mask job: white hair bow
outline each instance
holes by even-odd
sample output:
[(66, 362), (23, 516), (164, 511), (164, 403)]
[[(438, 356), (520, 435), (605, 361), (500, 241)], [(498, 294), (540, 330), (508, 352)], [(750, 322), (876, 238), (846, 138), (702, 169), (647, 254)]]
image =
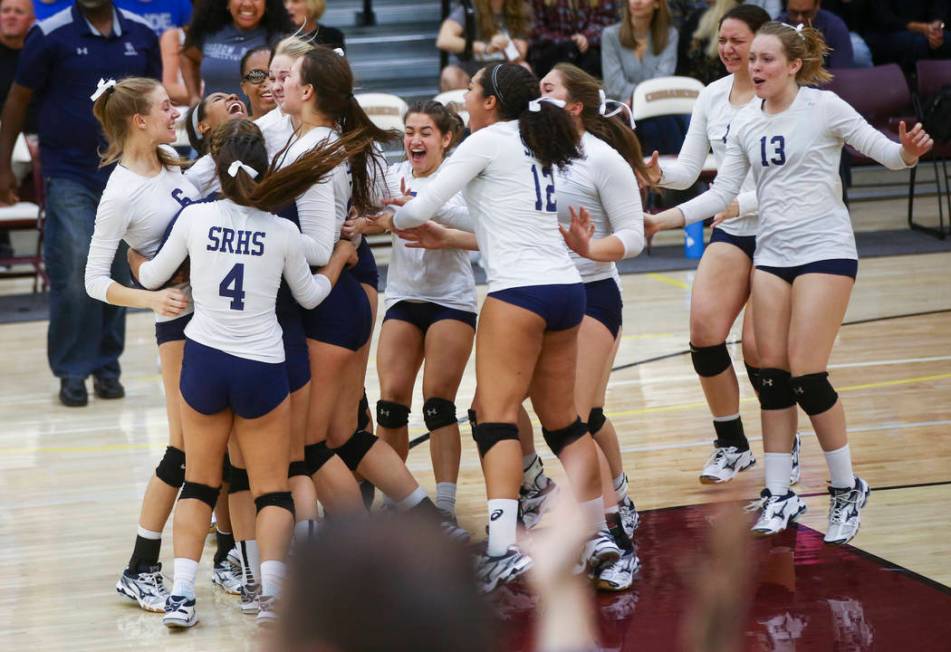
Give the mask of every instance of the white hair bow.
[(807, 26), (803, 23), (799, 23), (798, 25), (794, 26), (787, 23), (780, 23), (789, 28), (794, 30), (798, 34), (801, 39), (805, 40), (805, 36), (803, 34), (803, 29)]
[(234, 160), (228, 169), (228, 174), (233, 178), (237, 176), (239, 170), (243, 170), (247, 174), (253, 179), (257, 178), (259, 173), (252, 167), (239, 160)]
[(546, 102), (563, 109), (566, 105), (565, 101), (550, 97), (542, 97), (535, 100), (530, 101), (528, 107), (529, 111), (534, 112), (539, 112), (541, 109), (541, 103)]
[(117, 83), (115, 79), (106, 80), (101, 77), (98, 83), (96, 91), (89, 98), (94, 102), (97, 100), (108, 90), (116, 87)]
[(621, 102), (610, 101), (617, 104), (616, 108), (609, 112), (607, 105), (608, 101), (605, 93), (603, 89), (599, 89), (600, 104), (599, 109), (599, 114), (605, 118), (611, 118), (621, 113), (626, 110), (628, 114), (629, 123), (632, 130), (636, 130), (636, 124), (633, 118), (633, 114), (629, 107)]
[(334, 48), (333, 50), (338, 56), (343, 57), (345, 56), (345, 51), (341, 48)]

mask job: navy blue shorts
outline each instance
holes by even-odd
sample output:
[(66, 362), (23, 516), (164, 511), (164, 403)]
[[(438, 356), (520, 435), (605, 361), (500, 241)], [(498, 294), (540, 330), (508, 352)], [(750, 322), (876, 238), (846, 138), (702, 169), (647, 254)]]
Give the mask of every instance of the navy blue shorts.
[(367, 284), (378, 290), (379, 284), (379, 275), (376, 261), (366, 237), (363, 237), (360, 244), (357, 249), (358, 261), (356, 265), (350, 269), (351, 274), (362, 284)]
[(425, 335), (431, 325), (439, 321), (448, 319), (455, 320), (465, 323), (475, 329), (477, 321), (476, 313), (451, 308), (430, 302), (400, 301), (388, 309), (384, 317), (384, 322), (391, 319), (408, 322), (414, 325)]
[(295, 303), (291, 305), (278, 305), (277, 318), (283, 332), (282, 336), (285, 355), (285, 362), (289, 387), (289, 391), (293, 393), (305, 386), (311, 378), (308, 350), (301, 311), (300, 307)]
[(586, 303), (585, 314), (602, 323), (611, 333), (614, 338), (618, 337), (622, 323), (622, 314), (623, 304), (619, 288), (614, 278), (603, 279), (603, 280), (586, 283), (584, 286), (586, 294)]
[(538, 285), (512, 288), (491, 293), (487, 296), (530, 310), (540, 316), (546, 321), (546, 331), (557, 331), (569, 329), (579, 325), (584, 317), (586, 303), (585, 299), (586, 295), (584, 283), (570, 284)]
[(739, 248), (753, 260), (756, 247), (756, 235), (743, 236), (733, 235), (717, 227), (712, 230), (712, 234), (709, 243), (721, 242), (733, 245)]
[(313, 340), (357, 351), (369, 340), (372, 333), (373, 323), (371, 307), (367, 296), (360, 283), (349, 270), (343, 270), (328, 297), (314, 309), (303, 312), (305, 336)]
[(157, 345), (161, 345), (167, 342), (176, 341), (182, 341), (186, 339), (184, 332), (185, 328), (190, 321), (194, 313), (190, 313), (169, 321), (155, 322), (155, 333)]
[(284, 363), (267, 363), (240, 358), (186, 338), (180, 383), (182, 396), (191, 408), (205, 415), (213, 415), (230, 408), (236, 415), (246, 419), (260, 418), (272, 411), (286, 399), (289, 393), (287, 373)]
[(791, 285), (796, 278), (804, 274), (817, 273), (846, 276), (855, 279), (857, 275), (858, 261), (854, 259), (827, 259), (791, 267), (776, 267), (757, 265), (756, 269), (770, 273), (782, 279)]

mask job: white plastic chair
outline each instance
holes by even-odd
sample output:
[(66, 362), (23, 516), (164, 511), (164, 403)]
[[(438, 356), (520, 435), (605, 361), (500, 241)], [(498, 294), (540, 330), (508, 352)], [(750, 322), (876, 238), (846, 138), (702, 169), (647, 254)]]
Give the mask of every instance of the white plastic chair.
[(440, 103), (449, 108), (453, 109), (462, 119), (465, 125), (468, 126), (469, 118), (468, 112), (464, 110), (464, 96), (467, 91), (464, 89), (455, 89), (441, 93), (434, 97), (433, 100)]
[(693, 78), (677, 76), (650, 79), (640, 83), (635, 88), (632, 98), (632, 113), (635, 121), (660, 116), (690, 114), (700, 92), (704, 87), (703, 83)]
[(38, 148), (30, 146), (21, 133), (15, 143), (11, 161), (17, 180), (21, 181), (31, 169), (34, 174), (34, 190), (39, 203), (21, 201), (11, 206), (0, 207), (0, 230), (10, 231), (19, 230), (36, 230), (38, 233), (36, 249), (30, 254), (13, 255), (9, 257), (0, 259), (0, 264), (7, 266), (26, 264), (32, 267), (32, 271), (25, 271), (6, 269), (0, 271), (0, 278), (34, 277), (34, 293), (41, 285), (44, 290), (48, 286), (42, 259), (43, 222), (44, 216), (43, 207), (44, 203), (42, 182), (38, 158), (34, 160), (34, 153), (38, 153)]
[(395, 95), (383, 93), (361, 93), (355, 97), (373, 123), (382, 129), (395, 129), (402, 133), (404, 129), (403, 119), (408, 108), (407, 103), (401, 98)]

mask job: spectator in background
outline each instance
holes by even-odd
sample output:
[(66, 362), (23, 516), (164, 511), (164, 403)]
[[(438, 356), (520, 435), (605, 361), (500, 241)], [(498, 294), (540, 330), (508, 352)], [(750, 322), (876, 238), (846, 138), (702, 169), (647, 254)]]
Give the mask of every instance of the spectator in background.
[(622, 11), (621, 22), (605, 29), (602, 36), (602, 64), (604, 89), (608, 97), (625, 103), (630, 104), (634, 89), (641, 81), (657, 77), (673, 75), (676, 69), (678, 36), (676, 29), (672, 26), (666, 0), (628, 0)]
[(472, 75), (488, 63), (505, 61), (525, 65), (525, 59), (528, 49), (528, 39), (532, 30), (531, 9), (521, 0), (473, 0), (474, 14), (470, 17), (473, 33), (468, 36), (471, 40), (471, 50), (467, 51), (466, 17), (464, 8), (460, 5), (442, 22), (436, 44), (438, 48), (453, 55), (453, 63), (442, 70), (440, 84), (440, 91), (466, 88)]
[(326, 0), (284, 0), (284, 5), (293, 22), (303, 32), (298, 36), (303, 40), (333, 48), (339, 48), (345, 51), (345, 41), (343, 32), (336, 28), (320, 24), (319, 20), (323, 15), (326, 9)]
[[(61, 382), (59, 398), (67, 406), (83, 406), (89, 401), (84, 379), (93, 375), (95, 395), (105, 400), (124, 397), (119, 362), (125, 340), (125, 309), (105, 304), (88, 297), (84, 288), (84, 273), (99, 200), (112, 167), (100, 168), (98, 151), (105, 145), (94, 117), (90, 97), (97, 89), (98, 80), (131, 76), (160, 78), (161, 64), (157, 37), (142, 18), (113, 6), (112, 0), (78, 0), (76, 5), (31, 28), (21, 52), (16, 81), (11, 88), (0, 121), (0, 202), (16, 202), (11, 160), (14, 142), (22, 129), (31, 100), (35, 101), (41, 160), (46, 183), (45, 265), (50, 279), (48, 354), (50, 367)], [(118, 253), (111, 277), (122, 284), (130, 283), (124, 251)]]
[(179, 28), (187, 25), (191, 17), (192, 9), (192, 0), (115, 0), (116, 6), (125, 9), (142, 17), (149, 23), (158, 38), (166, 31), (173, 28)]
[(825, 56), (824, 67), (833, 69), (854, 67), (854, 59), (851, 41), (848, 28), (843, 20), (831, 12), (821, 9), (819, 0), (788, 0), (786, 11), (780, 14), (779, 21), (792, 25), (804, 24), (820, 31), (831, 51)]
[(739, 4), (739, 0), (713, 0), (704, 7), (698, 9), (688, 18), (680, 32), (676, 74), (694, 78), (706, 84), (725, 76), (726, 72), (720, 59), (718, 49), (719, 29), (721, 20), (726, 13)]
[(782, 8), (781, 0), (745, 0), (742, 4), (754, 5), (764, 9), (774, 21), (781, 12)]
[(183, 77), (188, 91), (190, 105), (197, 103), (202, 95), (202, 81), (205, 95), (215, 92), (236, 93), (243, 101), (248, 102), (240, 88), (240, 60), (248, 50), (270, 44), (296, 30), (280, 0), (197, 0), (192, 20), (187, 30), (181, 61)]
[(34, 0), (34, 11), (37, 21), (41, 21), (73, 5), (74, 0)]
[(619, 8), (614, 0), (532, 0), (534, 27), (529, 52), (529, 60), (537, 77), (541, 80), (558, 62), (570, 62), (596, 77), (601, 77), (601, 34), (604, 28), (618, 21)]
[(872, 26), (867, 38), (877, 64), (898, 62), (907, 73), (913, 71), (916, 60), (930, 58), (951, 58), (951, 35), (947, 30), (945, 23), (951, 20), (948, 7), (943, 0), (879, 0), (872, 5)]
[(272, 52), (270, 47), (265, 46), (246, 51), (241, 61), (241, 90), (249, 98), (250, 114), (251, 119), (260, 118), (277, 106), (271, 91), (270, 83), (268, 79), (268, 70)]
[(181, 51), (185, 42), (185, 29), (178, 27), (165, 30), (159, 41), (162, 64), (162, 82), (172, 102), (178, 106), (187, 106), (189, 102), (189, 94), (184, 81), (181, 64)]
[(668, 0), (668, 6), (672, 24), (680, 34), (687, 20), (695, 11), (705, 9), (708, 3), (704, 0)]
[(868, 5), (869, 0), (827, 0), (823, 3), (823, 9), (836, 15), (844, 21), (848, 29), (853, 52), (853, 67), (873, 67), (872, 53), (863, 36), (868, 32), (871, 11)]

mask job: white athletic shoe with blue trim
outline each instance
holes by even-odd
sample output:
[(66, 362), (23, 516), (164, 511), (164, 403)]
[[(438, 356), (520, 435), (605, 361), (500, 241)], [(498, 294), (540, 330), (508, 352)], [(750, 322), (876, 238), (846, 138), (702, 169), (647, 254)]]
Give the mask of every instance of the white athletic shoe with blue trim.
[(198, 620), (195, 599), (182, 596), (169, 595), (164, 608), (163, 624), (170, 628), (189, 628), (197, 624)]
[(486, 593), (491, 592), (500, 584), (510, 582), (527, 571), (532, 565), (532, 559), (520, 551), (517, 546), (510, 546), (504, 555), (494, 557), (484, 553), (477, 558), (476, 574), (482, 591)]
[(714, 451), (708, 459), (700, 475), (700, 482), (704, 484), (716, 484), (730, 481), (739, 473), (754, 465), (756, 461), (750, 449), (743, 451), (734, 446), (720, 447), (715, 446)]
[(795, 492), (790, 491), (784, 496), (773, 496), (768, 489), (763, 489), (760, 499), (746, 509), (750, 510), (759, 509), (760, 515), (756, 523), (752, 528), (753, 534), (759, 536), (771, 536), (783, 531), (802, 514), (806, 511), (806, 505)]
[(859, 531), (861, 520), (861, 511), (867, 503), (871, 490), (867, 482), (856, 475), (854, 487), (841, 489), (829, 487), (830, 500), (829, 527), (824, 539), (825, 543), (844, 544), (852, 540)]
[(161, 563), (146, 571), (133, 574), (126, 570), (121, 574), (115, 588), (118, 593), (138, 603), (143, 610), (160, 613), (164, 612), (169, 592), (164, 583), (164, 578), (161, 571)]
[(640, 569), (640, 561), (634, 550), (624, 551), (619, 559), (602, 567), (596, 578), (596, 589), (607, 591), (624, 591), (632, 586), (634, 577)]

